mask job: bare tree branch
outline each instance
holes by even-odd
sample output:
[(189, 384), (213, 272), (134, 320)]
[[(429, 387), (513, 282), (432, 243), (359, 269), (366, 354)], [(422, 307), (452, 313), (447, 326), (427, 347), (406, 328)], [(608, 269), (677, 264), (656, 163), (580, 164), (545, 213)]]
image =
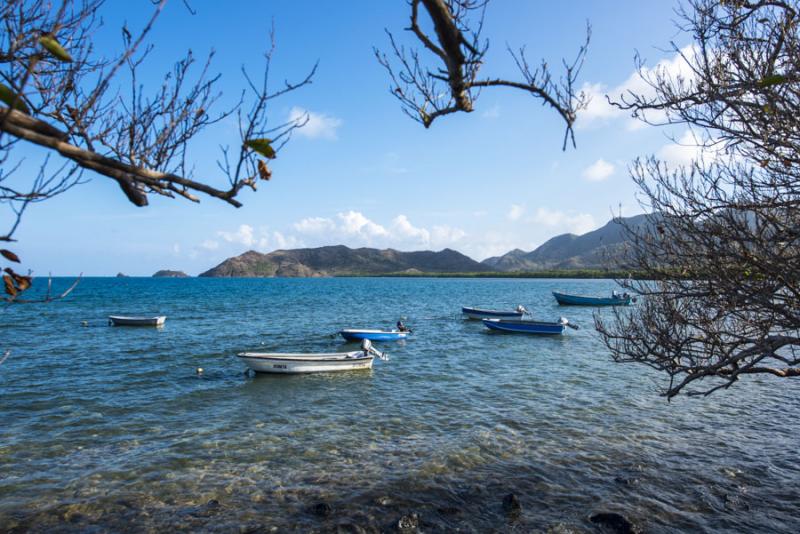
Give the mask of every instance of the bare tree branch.
[(693, 0), (681, 14), (686, 30), (694, 35), (694, 47), (682, 56), (687, 68), (679, 77), (662, 69), (642, 71), (651, 92), (625, 95), (615, 104), (650, 123), (689, 126), (697, 136), (704, 155), (688, 167), (673, 168), (654, 158), (636, 161), (630, 171), (641, 193), (643, 207), (653, 212), (647, 225), (629, 229), (630, 244), (625, 262), (651, 281), (625, 282), (628, 287), (644, 297), (634, 310), (619, 310), (611, 320), (596, 317), (596, 325), (617, 361), (642, 363), (664, 373), (670, 379), (664, 393), (669, 398), (681, 393), (706, 395), (731, 386), (744, 376), (761, 374), (784, 378), (800, 376), (800, 142), (800, 38), (798, 1), (733, 1)]
[[(564, 62), (565, 74), (558, 82), (553, 79), (547, 63), (542, 61), (538, 69), (531, 69), (523, 48), (516, 52), (509, 50), (522, 77), (521, 82), (497, 78), (478, 80), (478, 74), (490, 44), (481, 35), (487, 0), (410, 0), (411, 15), (408, 30), (442, 65), (436, 68), (423, 65), (418, 51), (398, 44), (393, 34), (387, 31), (396, 67), (385, 53), (374, 50), (377, 59), (387, 71), (391, 80), (391, 92), (401, 103), (403, 112), (427, 128), (439, 117), (457, 112), (471, 112), (481, 89), (491, 87), (506, 87), (524, 91), (541, 100), (560, 114), (566, 125), (563, 147), (570, 141), (575, 147), (575, 141), (573, 128), (578, 111), (586, 107), (588, 100), (584, 94), (576, 92), (575, 87), (587, 51), (591, 31), (587, 25), (586, 40), (572, 63)], [(420, 21), (420, 5), (432, 22), (435, 39), (423, 30)]]

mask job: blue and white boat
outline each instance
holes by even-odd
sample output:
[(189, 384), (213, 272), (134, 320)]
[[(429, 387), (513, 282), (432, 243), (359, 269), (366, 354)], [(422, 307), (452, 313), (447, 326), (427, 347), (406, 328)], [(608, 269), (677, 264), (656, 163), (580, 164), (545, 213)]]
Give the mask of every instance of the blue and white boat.
[(569, 324), (568, 320), (562, 317), (558, 322), (551, 322), (528, 320), (483, 319), (483, 324), (491, 330), (514, 333), (520, 333), (538, 335), (560, 335), (564, 333), (565, 329)]
[(490, 310), (471, 307), (462, 307), (462, 312), (469, 319), (481, 320), (482, 319), (522, 319), (523, 315), (527, 313), (527, 311), (524, 307), (520, 305), (515, 310), (507, 311)]
[(373, 341), (395, 341), (404, 339), (411, 333), (410, 331), (367, 329), (344, 329), (339, 332), (342, 337), (349, 341), (358, 341), (366, 339)]
[(592, 297), (573, 295), (552, 291), (553, 295), (560, 305), (596, 306), (626, 306), (631, 304), (631, 302), (635, 302), (635, 298), (627, 293), (619, 294), (614, 291), (610, 297)]

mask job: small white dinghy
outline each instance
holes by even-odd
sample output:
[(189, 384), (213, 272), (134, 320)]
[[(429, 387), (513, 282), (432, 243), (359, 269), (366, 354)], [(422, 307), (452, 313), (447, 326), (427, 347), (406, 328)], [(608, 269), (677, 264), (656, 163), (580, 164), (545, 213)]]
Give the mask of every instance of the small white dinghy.
[(342, 353), (318, 353), (314, 354), (302, 353), (277, 353), (245, 352), (236, 354), (248, 367), (256, 372), (271, 373), (293, 374), (371, 369), (373, 365), (374, 355), (381, 359), (388, 360), (388, 356), (373, 348), (369, 340), (363, 340), (362, 345), (362, 350)]
[(142, 316), (123, 316), (109, 315), (109, 324), (113, 326), (154, 326), (158, 327), (164, 325), (167, 316), (150, 316), (146, 317)]

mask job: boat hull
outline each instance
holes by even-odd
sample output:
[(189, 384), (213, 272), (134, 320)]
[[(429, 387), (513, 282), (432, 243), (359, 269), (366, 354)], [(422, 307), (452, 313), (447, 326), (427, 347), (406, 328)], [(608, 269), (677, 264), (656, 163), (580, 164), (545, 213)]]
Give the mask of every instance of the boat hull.
[(241, 353), (237, 355), (249, 368), (256, 372), (265, 373), (290, 374), (321, 373), (371, 369), (373, 365), (374, 358), (372, 354), (365, 356), (363, 350), (346, 353), (314, 354), (316, 355), (300, 354), (272, 353)]
[(167, 316), (142, 317), (120, 316), (115, 316), (111, 315), (109, 319), (110, 324), (114, 326), (163, 326)]
[(607, 298), (597, 297), (589, 297), (565, 294), (557, 292), (553, 292), (553, 295), (560, 305), (593, 306), (626, 306), (631, 304), (632, 297), (621, 297), (615, 298), (611, 297)]
[(523, 312), (513, 311), (500, 311), (480, 309), (478, 308), (462, 307), (462, 313), (469, 319), (475, 320), (490, 319), (522, 319), (523, 316)]
[(349, 341), (358, 341), (366, 339), (373, 341), (395, 341), (404, 339), (408, 336), (409, 332), (392, 331), (370, 330), (345, 329), (339, 332), (342, 337)]
[(555, 322), (529, 321), (522, 320), (516, 321), (512, 320), (492, 319), (484, 319), (483, 324), (491, 330), (504, 332), (517, 333), (536, 335), (560, 335), (564, 333), (566, 327), (565, 323)]

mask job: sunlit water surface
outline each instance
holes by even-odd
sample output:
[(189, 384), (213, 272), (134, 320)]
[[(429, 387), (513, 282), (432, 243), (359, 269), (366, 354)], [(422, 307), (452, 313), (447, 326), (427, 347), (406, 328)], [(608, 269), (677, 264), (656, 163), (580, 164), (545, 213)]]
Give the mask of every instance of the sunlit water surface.
[[(707, 398), (665, 400), (657, 394), (665, 379), (642, 367), (612, 363), (592, 327), (592, 308), (558, 308), (550, 290), (606, 295), (614, 286), (612, 281), (445, 279), (84, 279), (69, 299), (47, 305), (13, 306), (2, 311), (0, 346), (13, 352), (0, 367), (0, 531), (184, 531), (389, 530), (404, 514), (417, 513), (423, 531), (582, 531), (596, 528), (588, 519), (595, 512), (619, 512), (649, 532), (696, 530), (798, 532), (800, 493), (798, 381), (754, 378)], [(245, 376), (235, 353), (242, 350), (333, 351), (355, 348), (330, 335), (344, 327), (389, 327), (402, 315), (415, 332), (409, 341), (386, 346), (392, 360), (376, 362), (373, 370), (303, 376)], [(543, 320), (563, 315), (584, 328), (556, 338), (491, 334), (479, 323), (460, 318), (461, 304), (509, 308), (523, 303)], [(107, 314), (147, 312), (169, 315), (164, 329), (107, 327)], [(517, 515), (504, 512), (502, 499), (516, 493), (523, 508)]]

